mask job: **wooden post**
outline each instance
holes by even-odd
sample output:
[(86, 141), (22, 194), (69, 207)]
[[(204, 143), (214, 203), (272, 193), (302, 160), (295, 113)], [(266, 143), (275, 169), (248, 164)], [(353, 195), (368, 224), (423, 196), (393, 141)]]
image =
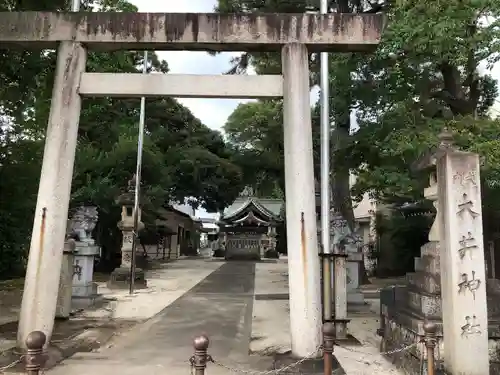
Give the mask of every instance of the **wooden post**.
[(335, 336), (335, 326), (333, 322), (325, 322), (323, 325), (323, 348), (324, 370), (324, 375), (332, 375), (333, 368), (333, 355)]
[(423, 327), (425, 334), (424, 340), (426, 349), (427, 359), (427, 375), (435, 375), (435, 363), (434, 350), (436, 346), (437, 342), (436, 334), (437, 330), (436, 324), (428, 321), (424, 323)]

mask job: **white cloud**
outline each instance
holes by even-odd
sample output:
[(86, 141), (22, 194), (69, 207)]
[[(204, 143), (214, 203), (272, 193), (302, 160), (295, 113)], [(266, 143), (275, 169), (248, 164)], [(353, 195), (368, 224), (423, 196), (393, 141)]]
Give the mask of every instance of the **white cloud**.
[[(179, 74), (221, 74), (228, 70), (231, 66), (230, 62), (231, 58), (238, 55), (238, 53), (222, 53), (216, 56), (211, 56), (204, 52), (191, 52), (187, 51), (177, 52), (172, 52), (157, 52), (161, 59), (165, 59), (168, 63), (172, 73)], [(249, 100), (209, 99), (179, 99), (179, 101), (188, 107), (193, 113), (197, 117), (208, 126), (213, 129), (221, 130), (228, 117), (240, 102), (246, 102)], [(165, 2), (160, 2), (156, 0), (131, 0), (131, 2), (137, 6), (141, 12), (171, 12), (175, 13), (192, 12), (212, 12), (216, 6), (217, 0), (172, 0)], [(490, 73), (498, 80), (500, 77), (500, 64), (496, 64)], [(318, 88), (313, 88), (311, 95), (311, 104), (317, 98)], [(496, 102), (491, 112), (500, 113), (500, 102)], [(484, 71), (484, 67), (481, 65), (480, 70)]]
[[(158, 52), (159, 57), (167, 61), (171, 72), (177, 74), (221, 74), (227, 71), (231, 66), (230, 59), (238, 53), (222, 53), (215, 56), (211, 56), (204, 52), (174, 51), (170, 52)], [(229, 99), (182, 98), (179, 101), (190, 109), (194, 115), (202, 121), (206, 125), (213, 129), (221, 130), (230, 114), (232, 113), (239, 103), (244, 102), (249, 100)]]
[[(222, 53), (215, 56), (211, 56), (204, 52), (176, 51), (161, 52), (156, 52), (160, 58), (167, 61), (170, 69), (170, 73), (177, 74), (221, 74), (227, 71), (231, 66), (230, 62), (231, 58), (238, 55), (238, 52), (230, 53)], [(232, 113), (239, 103), (249, 101), (247, 100), (225, 99), (208, 99), (180, 98), (179, 101), (190, 109), (195, 116), (208, 126), (213, 129), (221, 130), (230, 114)], [(203, 0), (175, 1), (161, 2), (157, 0), (131, 0), (132, 3), (138, 7), (140, 12), (171, 12), (175, 13), (192, 12), (212, 12), (216, 4), (216, 0)]]

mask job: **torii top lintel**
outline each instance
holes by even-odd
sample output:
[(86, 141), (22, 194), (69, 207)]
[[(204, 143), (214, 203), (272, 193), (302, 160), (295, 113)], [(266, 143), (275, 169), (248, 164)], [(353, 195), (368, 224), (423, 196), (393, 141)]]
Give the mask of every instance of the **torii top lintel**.
[(384, 26), (384, 16), (380, 14), (326, 14), (258, 14), (168, 13), (81, 12), (77, 13), (26, 12), (0, 12), (0, 48), (11, 48), (17, 45), (26, 48), (54, 48), (58, 41), (74, 41), (83, 43), (89, 48), (95, 50), (139, 50), (143, 49), (168, 50), (245, 51), (278, 51), (285, 43), (304, 43), (310, 51), (355, 52), (369, 52), (374, 50), (379, 43)]

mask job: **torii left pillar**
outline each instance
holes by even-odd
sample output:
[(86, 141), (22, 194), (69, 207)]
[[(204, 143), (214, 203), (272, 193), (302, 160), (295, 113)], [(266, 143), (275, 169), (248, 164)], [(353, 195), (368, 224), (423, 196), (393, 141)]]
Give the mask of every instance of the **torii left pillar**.
[(53, 328), (58, 290), (54, 285), (58, 285), (61, 269), (75, 155), (81, 105), (81, 100), (78, 90), (81, 73), (85, 72), (86, 60), (86, 52), (80, 43), (64, 41), (59, 44), (54, 84), (40, 180), (23, 295), (17, 341), (18, 347), (25, 349), (25, 341), (30, 331), (41, 330), (47, 337), (46, 343), (49, 343)]

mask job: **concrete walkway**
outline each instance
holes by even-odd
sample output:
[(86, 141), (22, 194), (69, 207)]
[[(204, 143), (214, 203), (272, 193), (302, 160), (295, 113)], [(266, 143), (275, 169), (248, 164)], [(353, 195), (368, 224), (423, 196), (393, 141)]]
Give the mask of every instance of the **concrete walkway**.
[[(288, 291), (288, 276), (286, 259), (266, 262), (221, 262), (199, 258), (192, 260), (180, 260), (176, 264), (181, 282), (177, 283), (180, 291), (170, 291), (170, 296), (158, 290), (150, 297), (136, 297), (130, 308), (134, 305), (136, 313), (148, 308), (150, 313), (161, 305), (167, 306), (151, 319), (114, 339), (109, 345), (91, 353), (79, 353), (47, 373), (54, 375), (88, 375), (92, 373), (116, 373), (122, 375), (137, 375), (141, 374), (156, 375), (188, 375), (190, 371), (189, 359), (193, 353), (192, 339), (203, 332), (211, 338), (209, 352), (220, 365), (209, 363), (207, 371), (208, 375), (227, 375), (231, 373), (245, 374), (245, 370), (262, 371), (272, 368), (274, 358), (269, 355), (290, 350)], [(363, 345), (352, 347), (335, 347), (335, 354), (342, 368), (333, 375), (361, 375), (365, 374), (396, 375), (402, 374), (379, 354), (377, 349), (378, 339), (374, 332), (378, 325), (376, 308), (374, 304), (372, 316), (351, 316), (350, 331)], [(191, 289), (185, 293), (188, 279), (185, 267), (191, 271)], [(298, 373), (295, 371), (286, 371), (281, 374)], [(127, 308), (119, 315), (126, 315)], [(151, 307), (143, 306), (150, 301)], [(201, 280), (203, 272), (207, 276)], [(163, 278), (169, 273), (162, 273)]]
[(255, 274), (255, 264), (251, 262), (231, 262), (223, 265), (186, 293), (168, 306), (153, 318), (114, 341), (113, 345), (96, 353), (77, 354), (48, 373), (56, 375), (82, 375), (111, 372), (135, 375), (145, 372), (149, 375), (170, 373), (187, 374), (190, 370), (188, 361), (193, 353), (192, 338), (205, 332), (210, 338), (210, 352), (214, 358), (221, 358), (232, 363), (237, 363), (248, 355)]
[[(252, 335), (250, 350), (256, 353), (267, 354), (273, 352), (284, 353), (291, 350), (290, 344), (291, 340), (290, 336), (289, 305), (288, 270), (286, 258), (274, 263), (258, 263), (256, 267), (256, 274), (255, 297), (253, 314)], [(349, 314), (350, 322), (348, 326), (349, 333), (360, 342), (363, 346), (335, 346), (335, 355), (343, 370), (348, 375), (401, 375), (402, 373), (380, 354), (378, 348), (380, 339), (375, 333), (379, 325), (378, 320), (379, 309), (377, 300), (367, 300), (371, 305), (371, 314)]]

